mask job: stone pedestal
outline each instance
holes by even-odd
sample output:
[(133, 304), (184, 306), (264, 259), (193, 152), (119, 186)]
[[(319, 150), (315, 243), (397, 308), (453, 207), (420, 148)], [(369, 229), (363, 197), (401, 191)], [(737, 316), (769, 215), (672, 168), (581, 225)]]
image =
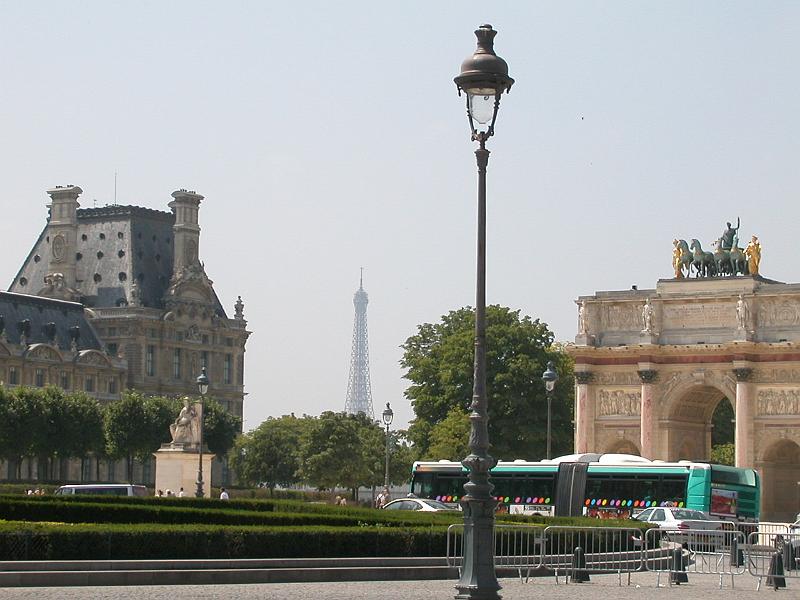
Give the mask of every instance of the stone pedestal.
[[(164, 491), (168, 489), (176, 493), (182, 486), (187, 497), (195, 497), (199, 458), (199, 453), (196, 446), (186, 447), (180, 444), (165, 444), (154, 454), (156, 461), (155, 489)], [(203, 467), (204, 497), (211, 498), (211, 464), (215, 455), (203, 452)]]
[(642, 331), (639, 336), (639, 340), (638, 343), (642, 345), (654, 344), (658, 344), (659, 340), (659, 335), (651, 331)]

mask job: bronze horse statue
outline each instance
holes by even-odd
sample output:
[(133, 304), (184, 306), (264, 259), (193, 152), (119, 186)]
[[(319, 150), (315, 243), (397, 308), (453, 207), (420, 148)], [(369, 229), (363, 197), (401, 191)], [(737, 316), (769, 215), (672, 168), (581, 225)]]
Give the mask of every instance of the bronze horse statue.
[(698, 239), (692, 239), (692, 243), (689, 248), (693, 251), (693, 256), (692, 267), (695, 269), (696, 277), (714, 277), (717, 273), (715, 260), (713, 253), (704, 251)]
[(732, 248), (729, 255), (731, 267), (732, 275), (745, 275), (749, 274), (748, 264), (746, 256), (742, 249), (738, 247), (738, 236), (734, 236), (733, 241)]
[(674, 245), (680, 252), (680, 258), (675, 270), (680, 269), (681, 273), (685, 270), (687, 278), (691, 275), (691, 268), (693, 260), (693, 255), (687, 242), (682, 239), (672, 241)]
[(717, 274), (721, 276), (724, 275), (730, 275), (734, 274), (731, 259), (731, 252), (727, 250), (723, 249), (723, 238), (719, 238), (715, 243), (714, 260)]

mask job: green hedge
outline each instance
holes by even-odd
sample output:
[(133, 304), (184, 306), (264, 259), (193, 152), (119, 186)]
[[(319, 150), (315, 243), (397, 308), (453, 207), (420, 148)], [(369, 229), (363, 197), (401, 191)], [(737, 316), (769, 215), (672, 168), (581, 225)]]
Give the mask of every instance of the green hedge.
[(189, 504), (181, 505), (170, 503), (159, 505), (126, 502), (124, 498), (114, 502), (99, 501), (102, 497), (85, 496), (80, 499), (74, 498), (46, 501), (21, 497), (0, 499), (0, 519), (20, 521), (39, 521), (73, 523), (140, 523), (245, 525), (284, 526), (356, 526), (366, 524), (378, 524), (386, 526), (416, 526), (438, 524), (444, 525), (461, 520), (461, 514), (414, 513), (408, 512), (397, 513), (377, 510), (329, 511), (324, 513), (282, 512), (263, 512), (239, 509), (219, 502), (213, 507), (195, 508)]
[(461, 521), (460, 513), (418, 513), (410, 511), (388, 511), (320, 505), (301, 502), (281, 501), (278, 505), (268, 502), (227, 502), (198, 499), (163, 499), (88, 495), (84, 496), (52, 496), (48, 497), (0, 496), (0, 518), (11, 520), (52, 521), (82, 523), (194, 523), (244, 525), (321, 525), (344, 526), (368, 523), (402, 526), (414, 526), (436, 524), (446, 524)]
[(178, 526), (150, 525), (74, 525), (40, 524), (0, 522), (0, 560), (83, 560), (164, 559), (312, 558), (335, 557), (442, 556), (446, 554), (446, 527), (409, 528), (363, 527), (226, 527), (206, 525)]

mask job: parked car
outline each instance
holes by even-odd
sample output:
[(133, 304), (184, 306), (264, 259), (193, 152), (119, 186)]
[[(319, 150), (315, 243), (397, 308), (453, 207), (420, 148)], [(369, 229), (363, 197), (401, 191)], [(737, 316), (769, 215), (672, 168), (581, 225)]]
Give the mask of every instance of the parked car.
[(713, 519), (710, 515), (701, 511), (692, 509), (669, 507), (653, 507), (640, 512), (635, 519), (657, 525), (660, 529), (665, 530), (662, 539), (687, 545), (691, 549), (695, 550), (708, 549), (712, 550), (724, 542), (724, 530), (725, 522)]
[(413, 498), (403, 498), (390, 501), (381, 508), (387, 510), (407, 510), (429, 512), (437, 512), (448, 511), (452, 512), (456, 510), (439, 501), (429, 499)]
[(73, 485), (64, 485), (60, 487), (55, 491), (55, 495), (103, 495), (126, 496), (138, 496), (143, 497), (148, 495), (147, 489), (144, 485), (121, 484), (75, 484)]

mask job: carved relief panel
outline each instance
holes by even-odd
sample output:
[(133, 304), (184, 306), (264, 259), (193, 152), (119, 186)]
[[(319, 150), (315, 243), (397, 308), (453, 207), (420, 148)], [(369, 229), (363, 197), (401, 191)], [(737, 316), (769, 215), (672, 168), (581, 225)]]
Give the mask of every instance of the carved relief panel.
[(727, 327), (735, 325), (736, 321), (736, 305), (732, 302), (707, 302), (699, 303), (665, 304), (662, 309), (664, 329), (693, 329)]
[(795, 326), (800, 325), (800, 302), (796, 299), (763, 299), (759, 304), (757, 311), (758, 319), (758, 324), (763, 327), (776, 327)]
[(638, 331), (642, 329), (643, 325), (641, 310), (641, 303), (623, 303), (619, 304), (605, 304), (600, 307), (600, 322), (601, 330), (608, 331)]
[(622, 416), (637, 416), (641, 414), (641, 391), (622, 388), (612, 389), (604, 388), (597, 391), (597, 414), (599, 417)]
[(796, 388), (784, 389), (786, 388), (767, 388), (758, 390), (757, 399), (757, 414), (762, 416), (783, 415), (796, 415), (800, 414), (800, 389)]

